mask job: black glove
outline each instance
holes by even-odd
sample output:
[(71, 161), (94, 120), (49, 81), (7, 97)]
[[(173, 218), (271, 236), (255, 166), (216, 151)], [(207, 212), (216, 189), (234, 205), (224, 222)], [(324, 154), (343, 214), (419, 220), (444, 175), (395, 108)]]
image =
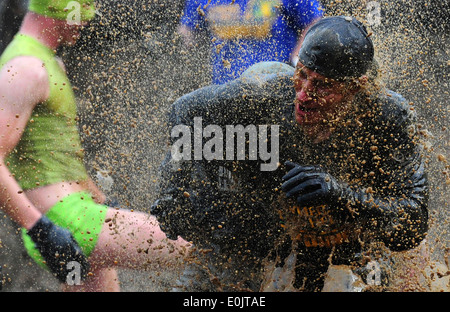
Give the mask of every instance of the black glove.
[(77, 261), (80, 265), (80, 278), (82, 279), (86, 277), (89, 270), (89, 264), (87, 259), (69, 231), (58, 226), (49, 220), (46, 216), (42, 216), (28, 233), (32, 240), (46, 262), (47, 266), (50, 270), (61, 282), (65, 283), (67, 280), (67, 276), (72, 272), (73, 268), (67, 268), (67, 264), (72, 261)]
[(304, 206), (325, 204), (329, 204), (335, 202), (341, 198), (345, 187), (340, 184), (336, 179), (329, 174), (323, 171), (320, 167), (310, 166), (302, 166), (289, 161), (288, 160), (285, 164), (289, 171), (283, 178), (284, 182), (281, 187), (288, 198), (295, 197), (299, 205)]

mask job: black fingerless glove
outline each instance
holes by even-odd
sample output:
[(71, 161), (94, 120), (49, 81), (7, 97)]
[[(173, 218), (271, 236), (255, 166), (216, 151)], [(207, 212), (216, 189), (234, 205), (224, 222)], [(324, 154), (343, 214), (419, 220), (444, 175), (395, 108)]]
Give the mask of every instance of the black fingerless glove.
[(68, 266), (69, 263), (73, 261), (77, 262), (80, 266), (80, 278), (82, 279), (86, 277), (89, 271), (89, 264), (81, 249), (74, 239), (71, 233), (66, 229), (64, 229), (56, 225), (45, 216), (42, 216), (37, 222), (28, 232), (36, 247), (40, 252), (45, 261), (47, 266), (50, 270), (61, 282), (65, 283), (69, 274), (73, 271), (73, 267)]

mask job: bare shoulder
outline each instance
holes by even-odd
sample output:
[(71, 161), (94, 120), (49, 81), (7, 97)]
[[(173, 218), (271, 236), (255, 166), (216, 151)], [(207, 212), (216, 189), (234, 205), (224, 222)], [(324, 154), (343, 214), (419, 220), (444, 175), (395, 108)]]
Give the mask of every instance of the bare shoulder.
[(49, 91), (49, 84), (47, 71), (42, 61), (36, 57), (30, 56), (18, 56), (7, 62), (0, 71), (0, 92), (2, 93), (19, 92), (25, 95), (25, 94), (37, 101), (43, 101), (48, 97)]

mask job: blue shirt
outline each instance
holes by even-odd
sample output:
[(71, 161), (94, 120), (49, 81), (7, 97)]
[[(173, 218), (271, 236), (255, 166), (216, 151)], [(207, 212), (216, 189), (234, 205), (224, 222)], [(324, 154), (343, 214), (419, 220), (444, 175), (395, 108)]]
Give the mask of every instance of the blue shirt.
[(212, 63), (213, 83), (221, 84), (238, 77), (244, 71), (253, 64), (263, 61), (269, 61), (288, 62), (291, 53), (297, 43), (300, 32), (315, 19), (323, 16), (322, 10), (317, 0), (187, 0), (181, 23), (194, 30), (199, 29), (208, 29), (213, 43), (212, 52)]

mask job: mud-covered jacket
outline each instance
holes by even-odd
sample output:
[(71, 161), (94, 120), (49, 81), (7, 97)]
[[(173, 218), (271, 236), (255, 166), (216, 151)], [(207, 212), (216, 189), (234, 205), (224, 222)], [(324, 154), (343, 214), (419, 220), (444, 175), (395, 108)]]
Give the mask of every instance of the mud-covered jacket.
[[(314, 145), (304, 136), (295, 122), (293, 101), (295, 97), (292, 80), (294, 68), (277, 73), (245, 76), (223, 85), (212, 85), (197, 90), (178, 99), (171, 108), (169, 115), (169, 129), (170, 139), (169, 150), (161, 166), (160, 194), (152, 209), (169, 237), (175, 238), (179, 235), (201, 246), (218, 245), (223, 250), (258, 256), (265, 256), (281, 233), (288, 233), (308, 247), (329, 246), (351, 240), (379, 239), (393, 250), (404, 250), (417, 246), (427, 232), (427, 180), (420, 145), (416, 140), (413, 112), (404, 98), (390, 90), (382, 90), (369, 97), (361, 96), (351, 116), (326, 140)], [(320, 166), (346, 187), (347, 192), (342, 200), (317, 207), (300, 207), (286, 199), (280, 188), (286, 169), (282, 164), (287, 160), (304, 165)], [(248, 134), (245, 160), (238, 159), (236, 148), (234, 158), (226, 155), (226, 143), (232, 139), (226, 137), (226, 126), (237, 125), (256, 127), (259, 140), (257, 159), (248, 150), (255, 137)], [(174, 146), (180, 147), (180, 126), (191, 129), (191, 146), (184, 145), (185, 158), (173, 157), (171, 151)], [(223, 160), (212, 160), (199, 153), (199, 146), (203, 146), (204, 151), (211, 151), (212, 131), (218, 142), (223, 142)], [(267, 146), (277, 149), (279, 166), (274, 170), (262, 170), (261, 164), (268, 164)], [(223, 131), (214, 132), (218, 125)], [(278, 126), (278, 131), (270, 126)]]

